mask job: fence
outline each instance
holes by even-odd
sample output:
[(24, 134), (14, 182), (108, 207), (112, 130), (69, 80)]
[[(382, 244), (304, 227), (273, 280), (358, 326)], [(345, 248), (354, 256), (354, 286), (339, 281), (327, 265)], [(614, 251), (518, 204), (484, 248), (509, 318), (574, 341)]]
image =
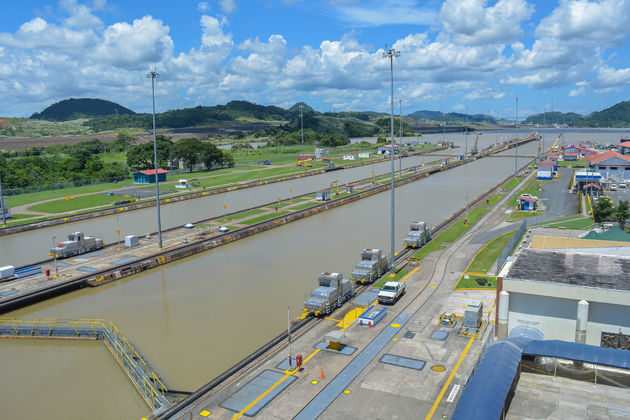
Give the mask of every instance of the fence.
[(519, 241), (523, 234), (527, 226), (526, 220), (524, 220), (519, 228), (511, 239), (501, 252), (497, 260), (497, 269), (496, 273), (497, 275), (500, 271), (507, 258), (511, 253), (514, 248)]
[(44, 184), (35, 185), (21, 188), (7, 189), (3, 189), (3, 193), (7, 196), (11, 196), (29, 193), (77, 187), (87, 185), (119, 182), (130, 178), (130, 176), (119, 176), (117, 177), (111, 177), (96, 179), (85, 179), (62, 183)]

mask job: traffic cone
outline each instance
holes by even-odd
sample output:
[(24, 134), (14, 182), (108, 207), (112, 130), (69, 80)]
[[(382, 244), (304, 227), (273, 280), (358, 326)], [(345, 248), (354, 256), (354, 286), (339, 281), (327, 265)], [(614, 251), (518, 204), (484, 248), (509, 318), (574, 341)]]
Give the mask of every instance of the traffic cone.
[(369, 322), (369, 328), (372, 328), (372, 322)]
[(323, 379), (324, 379), (324, 375), (323, 368), (321, 370), (320, 378)]

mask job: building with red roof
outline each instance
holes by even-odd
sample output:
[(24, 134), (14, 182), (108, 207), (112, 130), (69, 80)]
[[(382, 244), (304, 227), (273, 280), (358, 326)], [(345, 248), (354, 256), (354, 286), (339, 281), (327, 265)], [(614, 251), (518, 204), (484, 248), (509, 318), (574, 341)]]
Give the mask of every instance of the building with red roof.
[(593, 156), (586, 157), (590, 168), (592, 168), (596, 171), (601, 173), (604, 178), (610, 179), (625, 180), (630, 179), (630, 156), (624, 155), (618, 152), (610, 150), (603, 153)]
[[(155, 169), (146, 170), (138, 171), (133, 173), (134, 179), (134, 183), (143, 184), (148, 184), (155, 183), (155, 173), (156, 173)], [(166, 175), (168, 171), (160, 168), (157, 170), (158, 176), (158, 182), (162, 182), (166, 181)]]

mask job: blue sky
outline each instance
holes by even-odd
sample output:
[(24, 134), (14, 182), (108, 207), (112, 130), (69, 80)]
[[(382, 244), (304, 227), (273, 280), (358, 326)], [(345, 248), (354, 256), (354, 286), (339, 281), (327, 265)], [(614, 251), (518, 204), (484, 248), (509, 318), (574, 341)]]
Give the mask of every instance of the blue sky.
[(511, 118), (515, 117), (515, 96), (519, 96), (519, 118), (545, 109), (589, 113), (628, 99), (630, 79), (630, 49), (628, 43), (630, 28), (630, 0), (568, 0), (554, 1), (510, 0), (209, 0), (205, 1), (59, 0), (23, 0), (4, 7), (0, 19), (0, 116), (27, 116), (55, 102), (71, 97), (95, 97), (114, 101), (142, 113), (150, 110), (150, 82), (144, 75), (155, 66), (160, 74), (156, 90), (157, 110), (219, 104), (238, 99), (287, 108), (301, 100), (322, 111), (363, 110), (389, 111), (389, 61), (381, 56), (386, 43), (402, 53), (394, 62), (395, 100), (403, 99), (403, 114), (422, 109), (491, 114)]

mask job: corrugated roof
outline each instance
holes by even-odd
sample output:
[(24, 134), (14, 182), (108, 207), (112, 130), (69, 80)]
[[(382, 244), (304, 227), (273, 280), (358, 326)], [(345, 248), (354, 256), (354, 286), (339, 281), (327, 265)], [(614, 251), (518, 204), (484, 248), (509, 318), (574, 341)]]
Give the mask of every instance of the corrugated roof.
[(630, 141), (626, 141), (626, 142), (619, 143), (617, 146), (630, 147)]
[[(149, 169), (151, 170), (144, 170), (135, 172), (137, 173), (141, 173), (147, 175), (153, 175), (155, 174), (155, 170), (153, 169)], [(168, 173), (168, 171), (160, 168), (157, 170), (158, 174), (163, 174)]]
[(630, 258), (599, 255), (592, 255), (577, 253), (531, 249), (522, 249), (507, 274), (507, 278), (573, 285), (584, 287), (595, 287), (605, 289), (630, 290)]
[(514, 328), (510, 337), (488, 346), (479, 365), (470, 381), (463, 391), (452, 417), (454, 419), (483, 419), (494, 420), (499, 419), (508, 393), (517, 371), (522, 355), (522, 350), (533, 338), (542, 338), (542, 334), (537, 329), (524, 326)]
[(628, 156), (623, 155), (613, 150), (609, 150), (605, 152), (597, 155), (592, 156), (588, 156), (586, 159), (592, 164), (598, 163), (604, 160), (611, 159), (609, 158), (617, 157), (630, 163), (630, 157)]
[(533, 340), (526, 345), (523, 349), (523, 354), (533, 356), (549, 357), (582, 362), (622, 369), (630, 369), (630, 352), (626, 350), (607, 348), (571, 342), (567, 342), (558, 340)]

